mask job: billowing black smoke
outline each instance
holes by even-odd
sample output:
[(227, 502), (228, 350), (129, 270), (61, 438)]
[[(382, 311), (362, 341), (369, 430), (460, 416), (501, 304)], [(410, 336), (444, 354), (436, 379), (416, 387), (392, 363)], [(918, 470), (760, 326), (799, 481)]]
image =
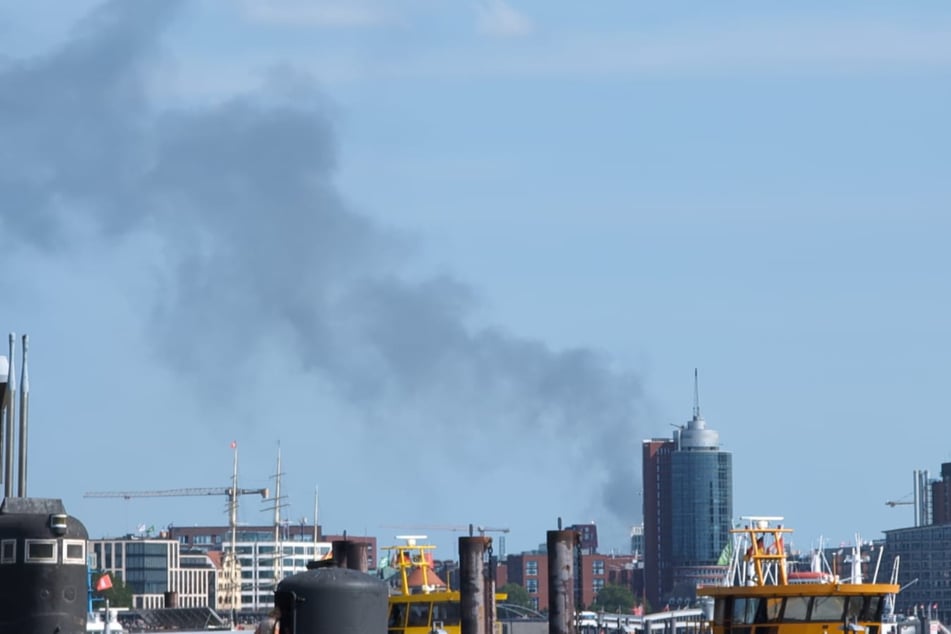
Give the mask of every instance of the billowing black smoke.
[[(481, 434), (502, 443), (508, 429), (562, 454), (570, 469), (584, 469), (603, 482), (604, 505), (626, 524), (637, 519), (638, 443), (635, 421), (640, 394), (635, 377), (612, 370), (596, 352), (584, 349), (556, 351), (540, 342), (472, 323), (475, 300), (468, 286), (451, 278), (414, 279), (400, 270), (412, 252), (396, 232), (349, 208), (333, 184), (336, 151), (329, 111), (311, 85), (291, 73), (275, 73), (266, 92), (241, 95), (218, 105), (177, 109), (159, 107), (146, 88), (159, 51), (159, 36), (176, 11), (170, 0), (109, 2), (81, 24), (69, 43), (48, 56), (10, 62), (0, 69), (0, 231), (55, 255), (67, 248), (77, 225), (113, 242), (146, 233), (162, 243), (163, 260), (154, 264), (164, 279), (152, 310), (157, 351), (172, 349), (171, 340), (189, 337), (189, 346), (175, 346), (177, 364), (199, 376), (221, 370), (221, 359), (249, 354), (263, 336), (278, 336), (295, 355), (292, 365), (330, 386), (347, 402), (376, 414), (388, 408), (411, 410), (422, 424), (445, 428), (433, 438), (444, 444), (442, 454), (458, 449), (458, 433)], [(491, 462), (459, 450), (465, 460)], [(284, 88), (294, 99), (279, 98)]]

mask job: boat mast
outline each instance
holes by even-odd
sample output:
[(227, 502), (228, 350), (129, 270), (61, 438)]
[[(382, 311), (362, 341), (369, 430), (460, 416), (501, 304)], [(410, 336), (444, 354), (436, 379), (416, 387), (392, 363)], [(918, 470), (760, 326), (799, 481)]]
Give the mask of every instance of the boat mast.
[(240, 595), (239, 590), (240, 576), (239, 576), (236, 544), (237, 536), (238, 478), (238, 453), (236, 441), (232, 441), (231, 446), (233, 450), (233, 465), (232, 488), (228, 491), (229, 503), (229, 522), (231, 546), (230, 552), (226, 554), (227, 587), (226, 597), (231, 609), (232, 624), (236, 624), (237, 612), (237, 603)]
[(233, 454), (233, 468), (232, 487), (229, 493), (229, 525), (231, 536), (232, 556), (236, 558), (237, 553), (236, 548), (237, 514), (238, 501), (237, 497), (238, 481), (238, 452), (236, 442), (232, 442)]
[(281, 517), (280, 513), (281, 505), (281, 478), (282, 474), (281, 453), (280, 443), (278, 444), (277, 463), (277, 468), (275, 476), (275, 485), (274, 520), (274, 531), (275, 555), (273, 567), (274, 577), (274, 586), (276, 590), (276, 586), (283, 577), (283, 548), (281, 528)]
[(771, 523), (782, 521), (783, 517), (773, 516), (745, 516), (741, 518), (749, 523), (744, 527), (731, 530), (731, 533), (745, 535), (746, 540), (741, 540), (740, 544), (749, 544), (743, 558), (750, 568), (742, 573), (743, 583), (760, 586), (770, 583), (781, 585), (788, 585), (787, 569), (783, 534), (792, 533), (791, 529), (783, 528), (781, 524), (773, 525)]
[(319, 517), (317, 514), (317, 486), (315, 483), (314, 488), (314, 559), (318, 558), (317, 557), (317, 540), (318, 536), (317, 531), (317, 518)]

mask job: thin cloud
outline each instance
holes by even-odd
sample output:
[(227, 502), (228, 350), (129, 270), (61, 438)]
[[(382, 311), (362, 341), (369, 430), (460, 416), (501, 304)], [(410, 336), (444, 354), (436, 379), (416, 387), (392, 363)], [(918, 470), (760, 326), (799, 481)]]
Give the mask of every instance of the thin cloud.
[(872, 73), (897, 69), (951, 67), (951, 24), (903, 24), (871, 22), (801, 20), (797, 22), (749, 22), (736, 24), (714, 23), (676, 27), (660, 32), (633, 31), (592, 33), (567, 32), (538, 40), (530, 40), (515, 46), (480, 50), (460, 48), (407, 65), (383, 70), (411, 75), (496, 76), (647, 76), (659, 73), (685, 75), (754, 75), (766, 72), (802, 71), (839, 74)]
[(382, 26), (393, 21), (393, 16), (378, 5), (348, 0), (245, 0), (242, 4), (242, 12), (245, 18), (254, 22), (285, 26), (333, 28), (353, 28)]
[(504, 0), (481, 0), (476, 6), (478, 16), (477, 25), (480, 32), (491, 36), (508, 37), (524, 36), (532, 32), (534, 28), (533, 22), (526, 16), (515, 9)]
[[(833, 21), (803, 18), (797, 21), (748, 21), (734, 24), (710, 23), (676, 26), (663, 31), (567, 32), (546, 34), (546, 38), (519, 38), (490, 43), (463, 42), (437, 49), (420, 50), (406, 47), (401, 55), (369, 59), (364, 54), (344, 48), (321, 51), (319, 56), (306, 51), (300, 58), (287, 54), (282, 58), (329, 85), (388, 79), (455, 79), (503, 77), (627, 77), (756, 76), (780, 73), (807, 73), (834, 76), (865, 75), (889, 72), (917, 72), (951, 68), (951, 23), (907, 24), (866, 21)], [(210, 58), (179, 67), (162, 77), (154, 88), (161, 96), (186, 100), (191, 96), (208, 97), (211, 91), (222, 97), (242, 92), (256, 85), (257, 72), (270, 68), (279, 60), (262, 54), (244, 51), (221, 58)]]

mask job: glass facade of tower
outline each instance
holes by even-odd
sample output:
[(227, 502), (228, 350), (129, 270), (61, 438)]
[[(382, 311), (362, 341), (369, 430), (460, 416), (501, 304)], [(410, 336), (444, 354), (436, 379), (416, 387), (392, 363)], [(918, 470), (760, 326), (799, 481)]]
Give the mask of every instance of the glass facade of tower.
[(664, 604), (677, 606), (687, 604), (696, 597), (696, 586), (720, 583), (727, 569), (720, 559), (726, 545), (730, 543), (733, 513), (732, 496), (732, 454), (720, 450), (719, 433), (707, 427), (699, 409), (699, 399), (696, 391), (693, 417), (675, 431), (672, 440), (655, 439), (643, 442), (644, 527), (645, 549), (645, 594), (655, 609)]
[(716, 563), (723, 549), (729, 541), (732, 522), (732, 457), (730, 453), (716, 450), (704, 450), (698, 451), (682, 450), (671, 453), (671, 466), (672, 557), (674, 566), (702, 566)]

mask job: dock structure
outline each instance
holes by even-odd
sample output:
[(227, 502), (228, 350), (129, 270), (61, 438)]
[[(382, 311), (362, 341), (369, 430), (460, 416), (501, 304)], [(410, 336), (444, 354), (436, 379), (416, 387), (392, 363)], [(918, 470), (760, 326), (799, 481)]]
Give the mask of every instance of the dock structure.
[(578, 634), (690, 634), (700, 634), (707, 630), (707, 617), (702, 609), (680, 609), (641, 615), (626, 615), (607, 613), (599, 613), (578, 622), (577, 629)]

